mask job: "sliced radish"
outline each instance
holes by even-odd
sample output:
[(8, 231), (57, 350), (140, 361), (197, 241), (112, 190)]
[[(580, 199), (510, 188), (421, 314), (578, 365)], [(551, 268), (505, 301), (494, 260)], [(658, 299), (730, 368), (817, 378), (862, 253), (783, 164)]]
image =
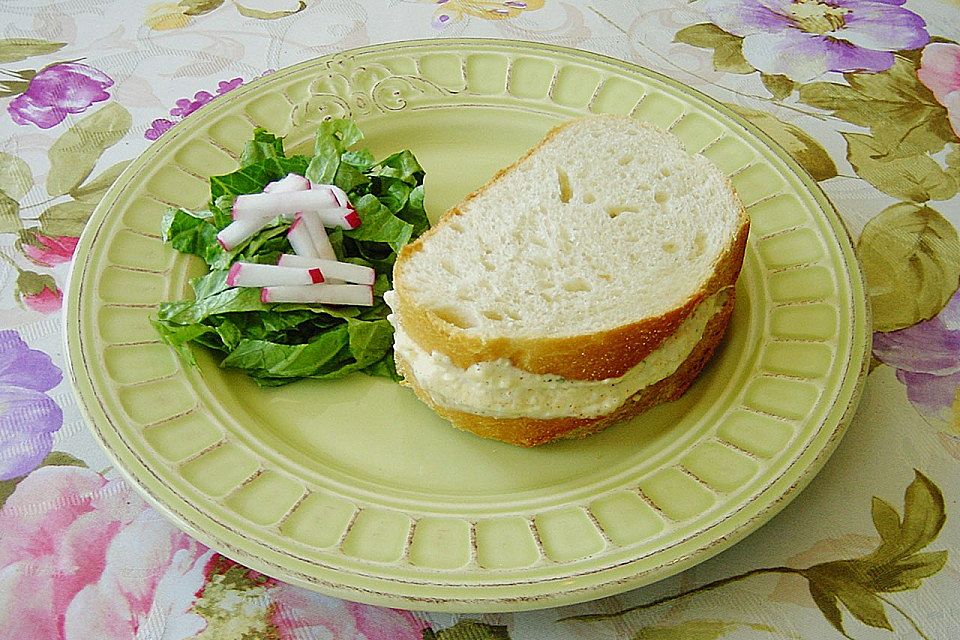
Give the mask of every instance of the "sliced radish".
[(352, 209), (340, 207), (328, 190), (311, 189), (303, 191), (274, 193), (248, 194), (237, 196), (234, 202), (232, 214), (235, 221), (260, 218), (272, 218), (279, 215), (291, 221), (296, 213), (313, 214), (319, 216), (324, 226), (352, 229), (359, 225), (360, 219)]
[(306, 178), (297, 174), (290, 173), (286, 176), (279, 180), (268, 183), (263, 190), (264, 193), (278, 193), (307, 190), (311, 189), (311, 182)]
[(355, 229), (361, 225), (361, 220), (359, 216), (355, 210), (349, 207), (349, 211), (344, 217), (344, 221), (346, 224), (346, 229)]
[(352, 284), (318, 284), (309, 286), (272, 286), (264, 287), (261, 292), (261, 301), (265, 303), (315, 303), (340, 305), (373, 306), (373, 296), (372, 287), (366, 285)]
[(322, 259), (305, 257), (297, 255), (285, 254), (280, 256), (278, 265), (282, 266), (308, 269), (313, 268), (319, 268), (323, 275), (326, 283), (334, 279), (341, 280), (347, 282), (368, 285), (373, 285), (375, 278), (375, 272), (372, 268), (345, 262), (341, 262)]
[(338, 187), (334, 185), (326, 185), (326, 187), (330, 189), (334, 196), (337, 200), (340, 206), (345, 207), (350, 207), (350, 205), (347, 194), (343, 190)]
[(295, 250), (298, 255), (315, 257), (330, 260), (336, 260), (337, 256), (330, 242), (322, 222), (318, 216), (308, 214), (300, 217), (303, 221), (303, 225), (309, 233), (313, 248), (313, 253), (307, 253)]
[(298, 191), (268, 192), (256, 194), (247, 194), (236, 196), (233, 207), (233, 215), (235, 219), (283, 216), (291, 218), (295, 212), (326, 208), (340, 210), (340, 204), (329, 190), (319, 189), (310, 189)]
[(310, 184), (312, 189), (324, 189), (330, 191), (341, 207), (350, 207), (350, 205), (347, 194), (342, 189), (335, 185), (331, 184), (325, 184), (315, 183), (311, 181)]
[(233, 249), (241, 243), (254, 235), (266, 226), (269, 222), (271, 218), (258, 218), (260, 219), (240, 220), (235, 220), (221, 230), (217, 235), (217, 241), (223, 249), (229, 251)]
[(245, 287), (266, 287), (276, 285), (310, 285), (324, 282), (322, 272), (317, 268), (300, 268), (245, 262), (237, 262), (232, 265), (225, 280), (228, 286)]
[[(287, 233), (287, 238), (295, 253), (302, 256), (316, 257), (320, 257), (316, 250), (315, 244), (311, 233), (302, 214), (297, 213)], [(315, 216), (308, 216), (311, 220), (315, 219)]]

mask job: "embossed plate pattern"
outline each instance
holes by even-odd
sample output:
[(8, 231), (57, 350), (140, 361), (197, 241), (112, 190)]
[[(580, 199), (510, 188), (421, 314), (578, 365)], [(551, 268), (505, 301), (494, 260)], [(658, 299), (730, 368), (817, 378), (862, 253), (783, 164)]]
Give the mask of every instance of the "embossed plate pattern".
[[(815, 183), (764, 136), (721, 105), (671, 80), (623, 62), (572, 50), (510, 41), (442, 40), (374, 46), (302, 63), (233, 92), (174, 127), (132, 164), (107, 194), (80, 241), (68, 296), (67, 337), (73, 383), (92, 429), (133, 484), (183, 528), (226, 555), (279, 578), (346, 599), (417, 609), (460, 611), (518, 610), (571, 603), (620, 592), (671, 575), (728, 547), (773, 515), (814, 475), (837, 444), (858, 395), (868, 351), (864, 292), (852, 250), (835, 213)], [(256, 125), (286, 135), (288, 149), (309, 146), (317, 122), (328, 116), (350, 115), (360, 123), (376, 155), (411, 147), (427, 168), (427, 208), (434, 217), (537, 141), (546, 130), (564, 119), (590, 113), (627, 113), (674, 131), (691, 151), (701, 151), (730, 176), (748, 209), (753, 225), (733, 322), (726, 340), (702, 377), (682, 399), (590, 438), (526, 451), (454, 431), (396, 383), (363, 377), (261, 390), (198, 351), (199, 367), (185, 367), (158, 339), (148, 320), (157, 302), (183, 297), (202, 265), (162, 245), (157, 232), (167, 206), (203, 207), (207, 176), (233, 170), (242, 145)]]

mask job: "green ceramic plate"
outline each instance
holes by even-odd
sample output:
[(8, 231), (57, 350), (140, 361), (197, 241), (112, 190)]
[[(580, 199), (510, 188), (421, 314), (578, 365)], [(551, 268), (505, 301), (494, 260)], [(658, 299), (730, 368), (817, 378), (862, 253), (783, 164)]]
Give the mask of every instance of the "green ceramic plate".
[[(80, 241), (68, 296), (68, 348), (75, 389), (94, 433), (133, 484), (181, 527), (231, 558), (284, 580), (351, 600), (423, 610), (472, 611), (518, 610), (572, 603), (621, 592), (676, 573), (728, 547), (771, 517), (814, 475), (837, 444), (857, 398), (869, 350), (864, 291), (854, 254), (837, 216), (814, 181), (764, 135), (715, 101), (662, 76), (629, 64), (579, 51), (511, 41), (441, 40), (374, 46), (302, 63), (235, 91), (177, 125), (132, 164), (105, 197)], [(627, 113), (674, 131), (691, 151), (701, 151), (731, 177), (751, 215), (753, 225), (734, 318), (725, 342), (701, 378), (682, 399), (590, 438), (527, 450), (480, 439), (451, 428), (397, 384), (363, 376), (263, 390), (199, 352), (199, 368), (184, 366), (158, 338), (147, 319), (158, 302), (186, 296), (188, 279), (202, 272), (202, 265), (162, 245), (157, 232), (167, 206), (203, 207), (208, 175), (230, 172), (255, 125), (286, 135), (288, 148), (309, 145), (317, 123), (326, 116), (350, 116), (359, 122), (375, 155), (410, 147), (427, 169), (427, 208), (433, 217), (509, 163), (563, 119), (594, 113)]]

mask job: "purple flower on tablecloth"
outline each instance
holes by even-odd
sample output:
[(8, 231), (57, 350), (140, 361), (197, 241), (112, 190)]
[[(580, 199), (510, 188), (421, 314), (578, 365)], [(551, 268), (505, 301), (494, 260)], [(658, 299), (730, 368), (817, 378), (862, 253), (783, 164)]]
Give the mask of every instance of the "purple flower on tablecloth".
[(52, 448), (53, 433), (61, 428), (63, 417), (61, 408), (45, 393), (59, 384), (62, 379), (62, 373), (45, 353), (29, 348), (15, 330), (0, 331), (0, 480), (6, 480), (24, 475), (36, 468)]
[(797, 82), (808, 82), (828, 72), (879, 72), (889, 69), (894, 61), (893, 51), (921, 48), (929, 42), (925, 21), (918, 15), (900, 6), (906, 0), (706, 0), (702, 6), (712, 21), (723, 30), (743, 38), (742, 51), (744, 58), (757, 69), (765, 73), (784, 75)]
[(901, 330), (885, 333), (879, 332), (874, 334), (873, 350), (876, 357), (883, 362), (897, 369), (897, 378), (905, 384), (909, 400), (926, 419), (935, 422), (943, 422), (960, 430), (960, 290), (958, 290), (938, 315), (931, 319)]
[(955, 134), (960, 138), (960, 45), (949, 43), (933, 43), (924, 48), (917, 74), (922, 83), (930, 89), (939, 103), (947, 109), (949, 119)]
[(223, 80), (218, 83), (215, 95), (205, 90), (196, 92), (192, 99), (188, 97), (178, 99), (168, 113), (175, 119), (161, 118), (153, 120), (150, 126), (144, 133), (145, 138), (152, 141), (157, 139), (177, 123), (213, 100), (241, 86), (244, 82), (242, 78), (238, 77), (228, 80)]
[(200, 91), (195, 94), (193, 99), (185, 98), (178, 99), (175, 104), (177, 105), (169, 111), (170, 115), (176, 117), (184, 118), (209, 102), (214, 98), (213, 94), (206, 91)]
[(228, 81), (221, 81), (218, 83), (217, 94), (222, 95), (237, 88), (242, 85), (243, 79), (238, 77)]
[(104, 73), (85, 64), (72, 62), (52, 65), (38, 72), (30, 81), (26, 90), (10, 102), (7, 109), (15, 123), (22, 125), (33, 124), (42, 129), (48, 129), (60, 123), (70, 114), (76, 114), (84, 111), (96, 102), (107, 100), (111, 96), (105, 90), (115, 82)]
[(144, 134), (147, 139), (151, 140), (155, 140), (172, 127), (175, 123), (169, 119), (163, 118), (161, 119), (156, 119), (151, 122), (151, 125)]
[[(4, 532), (0, 549), (0, 627), (7, 638), (130, 640), (149, 622), (167, 640), (184, 640), (204, 630), (204, 618), (190, 611), (198, 589), (203, 585), (205, 567), (213, 553), (175, 528), (145, 504), (122, 480), (109, 480), (86, 468), (49, 466), (38, 469), (21, 481), (0, 511), (0, 531)], [(155, 631), (142, 636), (158, 637)]]

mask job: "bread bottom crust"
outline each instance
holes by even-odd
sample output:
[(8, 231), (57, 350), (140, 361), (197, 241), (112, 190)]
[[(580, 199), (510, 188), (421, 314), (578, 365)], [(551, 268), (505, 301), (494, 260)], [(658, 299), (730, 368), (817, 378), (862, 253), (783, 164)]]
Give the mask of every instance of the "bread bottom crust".
[(396, 357), (397, 370), (404, 379), (404, 384), (411, 387), (418, 397), (440, 415), (448, 420), (456, 427), (483, 437), (497, 440), (524, 447), (533, 447), (561, 438), (581, 438), (597, 432), (613, 424), (633, 417), (659, 404), (677, 399), (691, 386), (722, 339), (733, 311), (735, 295), (732, 287), (724, 304), (707, 323), (702, 338), (673, 374), (640, 390), (612, 412), (606, 415), (586, 418), (572, 417), (541, 419), (528, 417), (514, 418), (499, 418), (474, 414), (448, 408), (435, 404), (410, 373), (407, 364), (400, 355)]

